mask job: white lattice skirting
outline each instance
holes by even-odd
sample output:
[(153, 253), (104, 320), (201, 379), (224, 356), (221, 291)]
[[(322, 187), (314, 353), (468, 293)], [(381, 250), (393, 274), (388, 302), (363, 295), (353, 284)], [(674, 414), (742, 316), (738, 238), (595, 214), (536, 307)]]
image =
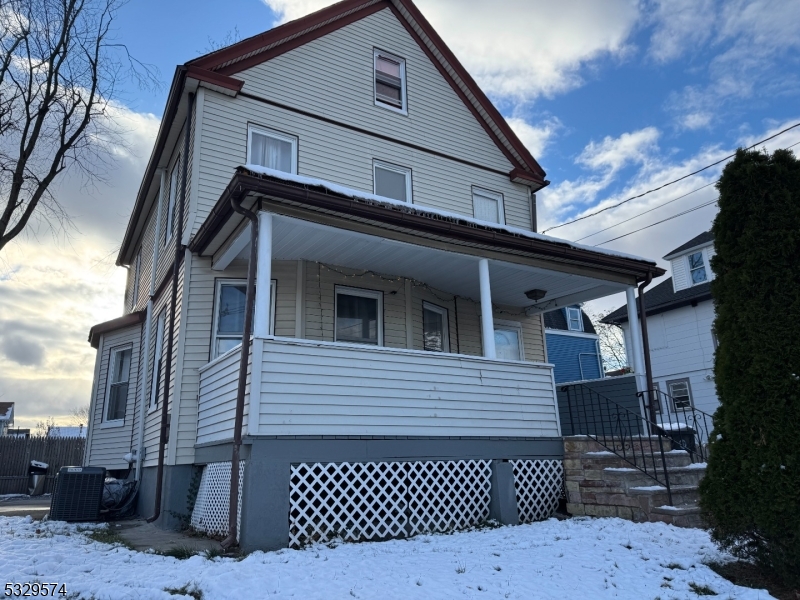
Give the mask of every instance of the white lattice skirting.
[[(199, 531), (214, 535), (228, 535), (230, 493), (231, 461), (226, 462), (210, 463), (204, 466), (190, 525)], [(244, 474), (245, 461), (240, 461), (239, 468), (238, 520), (237, 531), (241, 531), (241, 521), (242, 489)]]
[(527, 523), (548, 518), (553, 514), (558, 506), (559, 499), (563, 483), (563, 460), (512, 460), (519, 516), (520, 522)]

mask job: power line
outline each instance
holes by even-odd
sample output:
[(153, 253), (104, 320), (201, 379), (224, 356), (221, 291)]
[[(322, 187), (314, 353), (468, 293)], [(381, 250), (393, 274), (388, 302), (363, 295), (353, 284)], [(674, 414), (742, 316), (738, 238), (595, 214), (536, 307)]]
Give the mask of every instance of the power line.
[(611, 239), (598, 244), (596, 246), (600, 246), (625, 237), (644, 230), (654, 226), (687, 214), (716, 203), (718, 199), (710, 201), (686, 210), (661, 220)]
[[(626, 199), (616, 204), (604, 208), (594, 212), (543, 230), (542, 233), (544, 233), (586, 219), (601, 213), (618, 207), (626, 203), (662, 189), (668, 186), (681, 181), (722, 163), (734, 157), (737, 153), (733, 153), (715, 162), (683, 176), (662, 185)], [(791, 130), (800, 126), (799, 122), (771, 136), (757, 142), (744, 150), (750, 150), (763, 143), (779, 136)]]
[(615, 224), (573, 241), (578, 242), (613, 228), (637, 218), (643, 215), (654, 211), (676, 201), (686, 197), (696, 192), (716, 184), (716, 180), (709, 183), (659, 205), (655, 207), (639, 213), (629, 218)]

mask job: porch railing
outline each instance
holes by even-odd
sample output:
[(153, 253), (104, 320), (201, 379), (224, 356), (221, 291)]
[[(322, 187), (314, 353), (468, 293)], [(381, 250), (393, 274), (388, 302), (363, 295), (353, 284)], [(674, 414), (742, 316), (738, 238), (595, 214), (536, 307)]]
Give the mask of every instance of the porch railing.
[[(654, 389), (649, 391), (653, 396), (660, 411), (656, 417), (658, 429), (669, 438), (674, 448), (686, 450), (690, 455), (693, 462), (706, 462), (708, 457), (708, 444), (713, 427), (713, 416), (683, 401), (678, 401), (668, 394), (658, 389)], [(649, 397), (648, 392), (637, 392), (638, 396), (648, 415)]]
[(673, 449), (672, 439), (657, 424), (649, 422), (642, 414), (630, 410), (600, 394), (583, 384), (572, 384), (560, 388), (566, 394), (573, 435), (590, 435), (601, 445), (666, 489), (670, 506), (673, 502), (666, 453)]

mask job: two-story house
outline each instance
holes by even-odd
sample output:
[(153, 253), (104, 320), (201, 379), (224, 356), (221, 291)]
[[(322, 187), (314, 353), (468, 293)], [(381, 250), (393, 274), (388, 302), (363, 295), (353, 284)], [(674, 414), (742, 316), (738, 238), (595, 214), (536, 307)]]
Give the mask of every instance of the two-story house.
[[(717, 409), (718, 403), (713, 375), (714, 353), (717, 343), (713, 332), (714, 308), (709, 284), (715, 276), (709, 264), (714, 252), (712, 233), (707, 231), (682, 244), (663, 257), (671, 264), (671, 276), (658, 284), (644, 294), (653, 380), (658, 390), (658, 409), (663, 413), (675, 413), (692, 406), (711, 415)], [(635, 346), (632, 342), (627, 310), (623, 307), (606, 316), (602, 321), (621, 326), (624, 331), (629, 364), (634, 365)]]
[(554, 365), (554, 376), (556, 384), (560, 383), (603, 378), (604, 374), (599, 345), (599, 338), (589, 316), (577, 304), (554, 311), (544, 313), (544, 321), (547, 352), (547, 360)]
[(545, 173), (477, 85), (410, 0), (347, 0), (177, 67), (156, 143), (139, 189), (117, 262), (129, 269), (123, 317), (92, 327), (89, 342), (98, 349), (85, 463), (123, 474), (131, 467), (140, 484), (139, 513), (171, 528), (190, 505), (192, 524), (202, 531), (230, 534), (229, 516), (244, 548), (276, 548), (341, 534), (346, 539), (375, 539), (472, 525), (493, 515), (507, 522), (546, 518), (556, 506), (561, 486), (563, 452), (552, 365), (547, 363), (542, 313), (625, 290), (663, 271), (651, 260), (578, 245), (537, 234), (535, 193), (547, 184)]

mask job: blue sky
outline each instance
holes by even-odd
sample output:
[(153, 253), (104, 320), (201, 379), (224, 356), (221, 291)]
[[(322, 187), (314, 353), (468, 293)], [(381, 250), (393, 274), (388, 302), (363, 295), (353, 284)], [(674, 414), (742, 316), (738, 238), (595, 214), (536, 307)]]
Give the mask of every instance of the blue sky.
[[(545, 169), (552, 184), (538, 195), (540, 231), (671, 181), (800, 121), (800, 0), (457, 0), (417, 0), (417, 5), (495, 103)], [(123, 88), (114, 114), (126, 134), (126, 146), (117, 148), (115, 166), (105, 181), (87, 189), (78, 178), (66, 175), (54, 189), (74, 221), (72, 230), (53, 234), (41, 226), (7, 247), (0, 258), (0, 398), (26, 400), (17, 407), (17, 425), (28, 426), (49, 414), (63, 421), (71, 408), (89, 403), (95, 353), (85, 341), (90, 325), (121, 315), (125, 272), (113, 264), (156, 133), (175, 66), (195, 57), (236, 30), (244, 38), (327, 5), (329, 0), (229, 0), (225, 2), (132, 0), (118, 12), (116, 36), (136, 58), (159, 68), (163, 85), (159, 91), (143, 91), (129, 84)], [(711, 205), (611, 242), (604, 247), (657, 259), (710, 226), (716, 211), (714, 183), (724, 164), (689, 179), (548, 234), (596, 245), (707, 202)], [(769, 150), (800, 143), (800, 127), (766, 144)], [(613, 297), (589, 305), (594, 312), (615, 307), (625, 300)]]

